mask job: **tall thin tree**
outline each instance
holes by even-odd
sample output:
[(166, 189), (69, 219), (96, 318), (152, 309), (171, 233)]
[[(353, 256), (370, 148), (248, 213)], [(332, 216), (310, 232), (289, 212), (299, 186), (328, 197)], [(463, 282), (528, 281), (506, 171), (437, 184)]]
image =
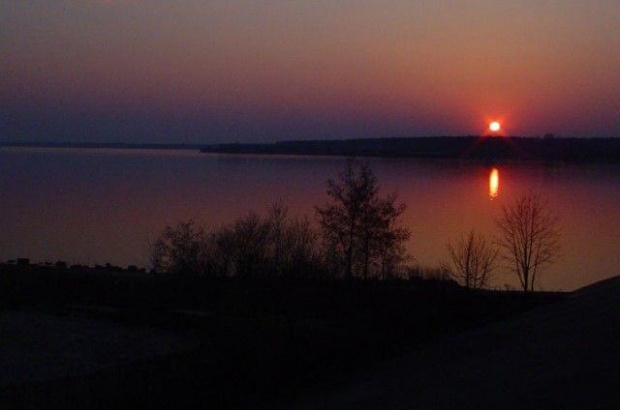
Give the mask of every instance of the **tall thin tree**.
[(504, 206), (501, 217), (496, 221), (499, 231), (499, 244), (502, 249), (502, 256), (513, 272), (517, 274), (524, 292), (529, 292), (534, 290), (535, 283), (542, 268), (554, 262), (559, 252), (559, 243), (560, 235), (558, 225), (558, 219), (550, 210), (547, 203), (540, 196), (533, 194), (524, 194), (508, 206)]

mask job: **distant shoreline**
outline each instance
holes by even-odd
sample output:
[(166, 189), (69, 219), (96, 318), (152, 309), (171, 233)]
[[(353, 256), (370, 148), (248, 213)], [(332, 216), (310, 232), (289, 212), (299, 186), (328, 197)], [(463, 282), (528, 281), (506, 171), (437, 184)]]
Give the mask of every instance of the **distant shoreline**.
[(176, 144), (142, 143), (85, 143), (63, 142), (54, 143), (52, 142), (0, 142), (0, 148), (68, 148), (91, 149), (142, 149), (165, 150), (185, 150), (198, 151), (209, 146), (206, 144)]
[(586, 162), (620, 163), (620, 138), (557, 138), (553, 137), (537, 138), (511, 137), (483, 137), (467, 136), (465, 137), (430, 137), (366, 139), (293, 141), (284, 141), (268, 144), (223, 144), (207, 146), (201, 149), (202, 153), (237, 154), (289, 155), (396, 158), (441, 159), (508, 161)]
[(481, 160), (486, 161), (534, 161), (557, 162), (620, 163), (620, 138), (559, 138), (548, 136), (542, 138), (518, 137), (490, 137), (463, 136), (461, 137), (424, 137), (324, 140), (290, 141), (280, 141), (272, 143), (181, 144), (133, 143), (11, 142), (0, 142), (0, 147), (29, 148), (56, 148), (181, 150), (198, 151), (202, 153), (229, 154), (320, 156), (435, 159)]

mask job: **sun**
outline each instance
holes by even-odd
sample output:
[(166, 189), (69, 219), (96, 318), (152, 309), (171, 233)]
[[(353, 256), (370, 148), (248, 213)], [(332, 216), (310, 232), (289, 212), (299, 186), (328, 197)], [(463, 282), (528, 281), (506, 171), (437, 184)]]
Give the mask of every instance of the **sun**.
[(494, 121), (489, 124), (489, 130), (493, 132), (497, 132), (501, 130), (501, 125), (498, 121)]

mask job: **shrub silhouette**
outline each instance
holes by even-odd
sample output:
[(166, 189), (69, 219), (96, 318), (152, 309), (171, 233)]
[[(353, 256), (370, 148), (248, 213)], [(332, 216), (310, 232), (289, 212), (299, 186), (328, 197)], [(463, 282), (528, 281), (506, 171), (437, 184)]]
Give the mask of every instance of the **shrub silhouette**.
[(491, 277), (498, 254), (498, 249), (494, 248), (483, 236), (472, 230), (467, 234), (462, 236), (455, 242), (448, 244), (448, 249), (453, 268), (450, 272), (452, 276), (467, 288), (477, 289), (486, 287)]
[(167, 227), (151, 245), (151, 258), (153, 267), (156, 271), (186, 276), (204, 276), (211, 277), (234, 276), (248, 278), (263, 276), (306, 276), (313, 272), (320, 274), (323, 270), (322, 252), (318, 245), (318, 237), (307, 218), (293, 218), (289, 216), (288, 208), (281, 204), (276, 204), (271, 207), (267, 216), (262, 217), (253, 212), (236, 220), (233, 224), (209, 231), (191, 221), (180, 223), (173, 227)]
[(337, 180), (329, 179), (327, 193), (332, 201), (321, 208), (316, 208), (321, 228), (317, 231), (307, 217), (290, 217), (288, 208), (279, 202), (271, 206), (265, 218), (253, 212), (238, 219), (230, 225), (213, 230), (208, 230), (191, 221), (180, 223), (173, 227), (167, 227), (151, 245), (151, 256), (153, 268), (157, 271), (171, 273), (181, 276), (234, 276), (248, 278), (263, 276), (279, 276), (294, 277), (324, 275), (385, 279), (393, 277), (402, 277), (404, 263), (406, 259), (405, 244), (410, 235), (409, 231), (400, 225), (400, 217), (405, 210), (405, 204), (398, 202), (396, 194), (380, 197), (378, 181), (368, 164), (348, 159), (344, 170)]

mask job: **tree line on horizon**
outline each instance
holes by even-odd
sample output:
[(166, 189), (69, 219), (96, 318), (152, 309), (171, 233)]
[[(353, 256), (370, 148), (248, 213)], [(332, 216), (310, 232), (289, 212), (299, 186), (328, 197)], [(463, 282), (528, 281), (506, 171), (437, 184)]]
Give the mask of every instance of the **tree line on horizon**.
[(433, 136), (328, 140), (306, 140), (280, 141), (273, 143), (224, 143), (202, 147), (201, 152), (212, 153), (284, 155), (325, 155), (351, 157), (385, 157), (449, 159), (492, 160), (496, 161), (511, 160), (529, 160), (555, 162), (554, 161), (620, 163), (620, 138), (561, 138), (549, 133), (541, 137), (499, 137), (474, 135), (470, 136)]
[(306, 216), (291, 216), (288, 208), (279, 202), (272, 205), (265, 216), (252, 212), (227, 225), (214, 229), (208, 229), (191, 220), (166, 227), (150, 245), (151, 265), (156, 272), (173, 274), (179, 277), (223, 277), (256, 278), (272, 277), (303, 278), (318, 277), (368, 280), (413, 279), (427, 278), (456, 281), (465, 288), (478, 289), (487, 287), (500, 259), (520, 280), (521, 289), (526, 292), (533, 291), (541, 270), (556, 259), (559, 249), (558, 219), (552, 215), (546, 202), (539, 196), (531, 193), (522, 195), (511, 204), (503, 207), (501, 216), (496, 220), (499, 235), (492, 241), (473, 230), (446, 245), (450, 263), (443, 263), (437, 268), (424, 268), (414, 264), (414, 259), (405, 249), (412, 232), (402, 225), (401, 218), (407, 206), (394, 193), (382, 196), (378, 180), (367, 162), (349, 159), (337, 178), (328, 179), (326, 192), (329, 199), (324, 205), (315, 207), (316, 223)]

